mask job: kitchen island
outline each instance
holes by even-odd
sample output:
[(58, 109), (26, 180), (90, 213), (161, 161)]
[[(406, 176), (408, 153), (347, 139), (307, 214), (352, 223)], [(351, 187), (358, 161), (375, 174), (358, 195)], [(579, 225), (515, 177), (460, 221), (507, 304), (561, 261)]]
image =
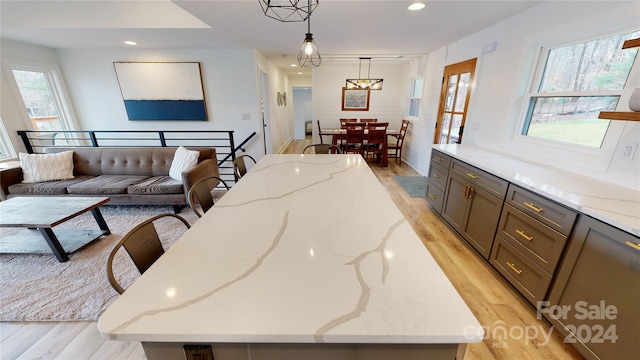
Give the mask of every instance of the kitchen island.
[(217, 359), (463, 359), (466, 344), (483, 341), (483, 329), (360, 155), (266, 155), (99, 318), (99, 331), (110, 340), (141, 341), (148, 359), (188, 359), (186, 354), (210, 352)]

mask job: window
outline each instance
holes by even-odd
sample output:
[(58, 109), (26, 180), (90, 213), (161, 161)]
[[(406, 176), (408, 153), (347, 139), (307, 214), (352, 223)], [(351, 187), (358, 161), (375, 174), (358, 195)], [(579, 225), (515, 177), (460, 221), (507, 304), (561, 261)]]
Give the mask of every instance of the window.
[(413, 80), (412, 89), (409, 107), (409, 116), (416, 117), (419, 115), (420, 103), (423, 91), (423, 87), (424, 79), (420, 78)]
[(529, 94), (529, 100), (521, 135), (594, 148), (600, 148), (607, 132), (610, 121), (597, 119), (600, 111), (612, 111), (616, 108), (637, 53), (637, 49), (621, 49), (623, 42), (628, 39), (639, 37), (640, 31), (632, 32), (555, 48), (544, 49), (543, 58), (537, 71), (536, 79)]
[(13, 148), (1, 118), (0, 119), (0, 161), (11, 159), (16, 157), (15, 151)]
[(35, 70), (24, 70), (14, 68), (12, 71), (17, 85), (27, 111), (33, 130), (62, 130), (64, 129), (55, 100), (53, 88), (47, 72)]

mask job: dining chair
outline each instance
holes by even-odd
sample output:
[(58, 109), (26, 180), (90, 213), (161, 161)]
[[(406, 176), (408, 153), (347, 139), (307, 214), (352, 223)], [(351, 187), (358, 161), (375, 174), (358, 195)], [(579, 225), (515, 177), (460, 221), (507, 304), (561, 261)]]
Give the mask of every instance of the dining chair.
[[(228, 190), (230, 189), (226, 182), (218, 177), (214, 176), (203, 178), (195, 182), (191, 187), (188, 193), (188, 201), (195, 214), (200, 217), (214, 205), (214, 197), (212, 193), (220, 183)], [(202, 210), (198, 211), (198, 206)]]
[(358, 119), (356, 118), (340, 118), (340, 125), (342, 129), (346, 129), (346, 124), (350, 123), (354, 123), (357, 122)]
[(113, 267), (113, 262), (117, 252), (123, 247), (126, 251), (141, 275), (159, 258), (164, 254), (164, 249), (154, 223), (156, 220), (167, 217), (173, 217), (180, 221), (189, 229), (190, 225), (184, 218), (176, 214), (170, 213), (164, 213), (155, 216), (144, 221), (136, 226), (125, 235), (113, 248), (107, 260), (107, 264), (106, 268), (108, 280), (112, 287), (121, 295), (125, 290), (118, 282), (114, 276)]
[(388, 153), (388, 157), (394, 158), (400, 165), (402, 162), (402, 152), (404, 140), (410, 121), (408, 120), (403, 120), (399, 131), (399, 135), (396, 135), (390, 138), (390, 140), (387, 145)]
[(254, 164), (258, 162), (253, 158), (253, 157), (248, 154), (242, 154), (238, 156), (237, 156), (233, 163), (234, 172), (237, 178), (238, 179), (239, 179), (247, 173), (247, 171), (245, 159), (247, 158), (253, 161)]
[(379, 120), (377, 118), (373, 118), (363, 119), (362, 117), (359, 121), (362, 123), (375, 123)]
[(366, 160), (377, 159), (381, 164), (382, 160), (382, 156), (385, 156), (384, 152), (387, 151), (385, 147), (387, 132), (388, 123), (368, 123), (367, 126), (366, 139), (364, 149), (364, 156)]
[(335, 153), (342, 154), (342, 150), (338, 146), (331, 144), (310, 144), (303, 149), (303, 154), (310, 153), (311, 150), (315, 150), (315, 154), (324, 154)]
[(320, 123), (320, 122), (318, 119), (317, 122), (318, 132), (320, 140), (320, 144), (323, 144), (323, 140), (322, 129)]
[(346, 133), (344, 137), (343, 146), (342, 144), (343, 153), (355, 153), (362, 154), (364, 137), (365, 128), (363, 124), (355, 123), (348, 123), (346, 126)]

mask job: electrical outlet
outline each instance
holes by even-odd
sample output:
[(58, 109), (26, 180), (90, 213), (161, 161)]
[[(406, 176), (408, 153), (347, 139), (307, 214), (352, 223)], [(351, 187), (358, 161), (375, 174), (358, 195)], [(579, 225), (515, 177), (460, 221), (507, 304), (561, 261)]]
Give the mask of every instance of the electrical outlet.
[(633, 158), (637, 148), (638, 144), (639, 143), (637, 143), (630, 142), (623, 145), (622, 154), (622, 158), (631, 161)]

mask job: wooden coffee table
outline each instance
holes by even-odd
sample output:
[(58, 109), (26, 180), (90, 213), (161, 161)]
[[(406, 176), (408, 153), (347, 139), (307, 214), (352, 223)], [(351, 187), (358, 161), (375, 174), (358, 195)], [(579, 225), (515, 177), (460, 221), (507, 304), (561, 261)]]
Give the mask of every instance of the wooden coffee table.
[[(0, 238), (0, 253), (53, 253), (61, 263), (68, 260), (68, 255), (103, 235), (107, 235), (111, 233), (98, 207), (110, 201), (109, 197), (68, 197), (46, 196), (28, 196), (13, 198), (0, 202), (0, 227), (23, 227), (28, 228), (13, 234)], [(99, 226), (100, 230), (53, 230), (54, 227), (80, 215), (90, 210)]]

